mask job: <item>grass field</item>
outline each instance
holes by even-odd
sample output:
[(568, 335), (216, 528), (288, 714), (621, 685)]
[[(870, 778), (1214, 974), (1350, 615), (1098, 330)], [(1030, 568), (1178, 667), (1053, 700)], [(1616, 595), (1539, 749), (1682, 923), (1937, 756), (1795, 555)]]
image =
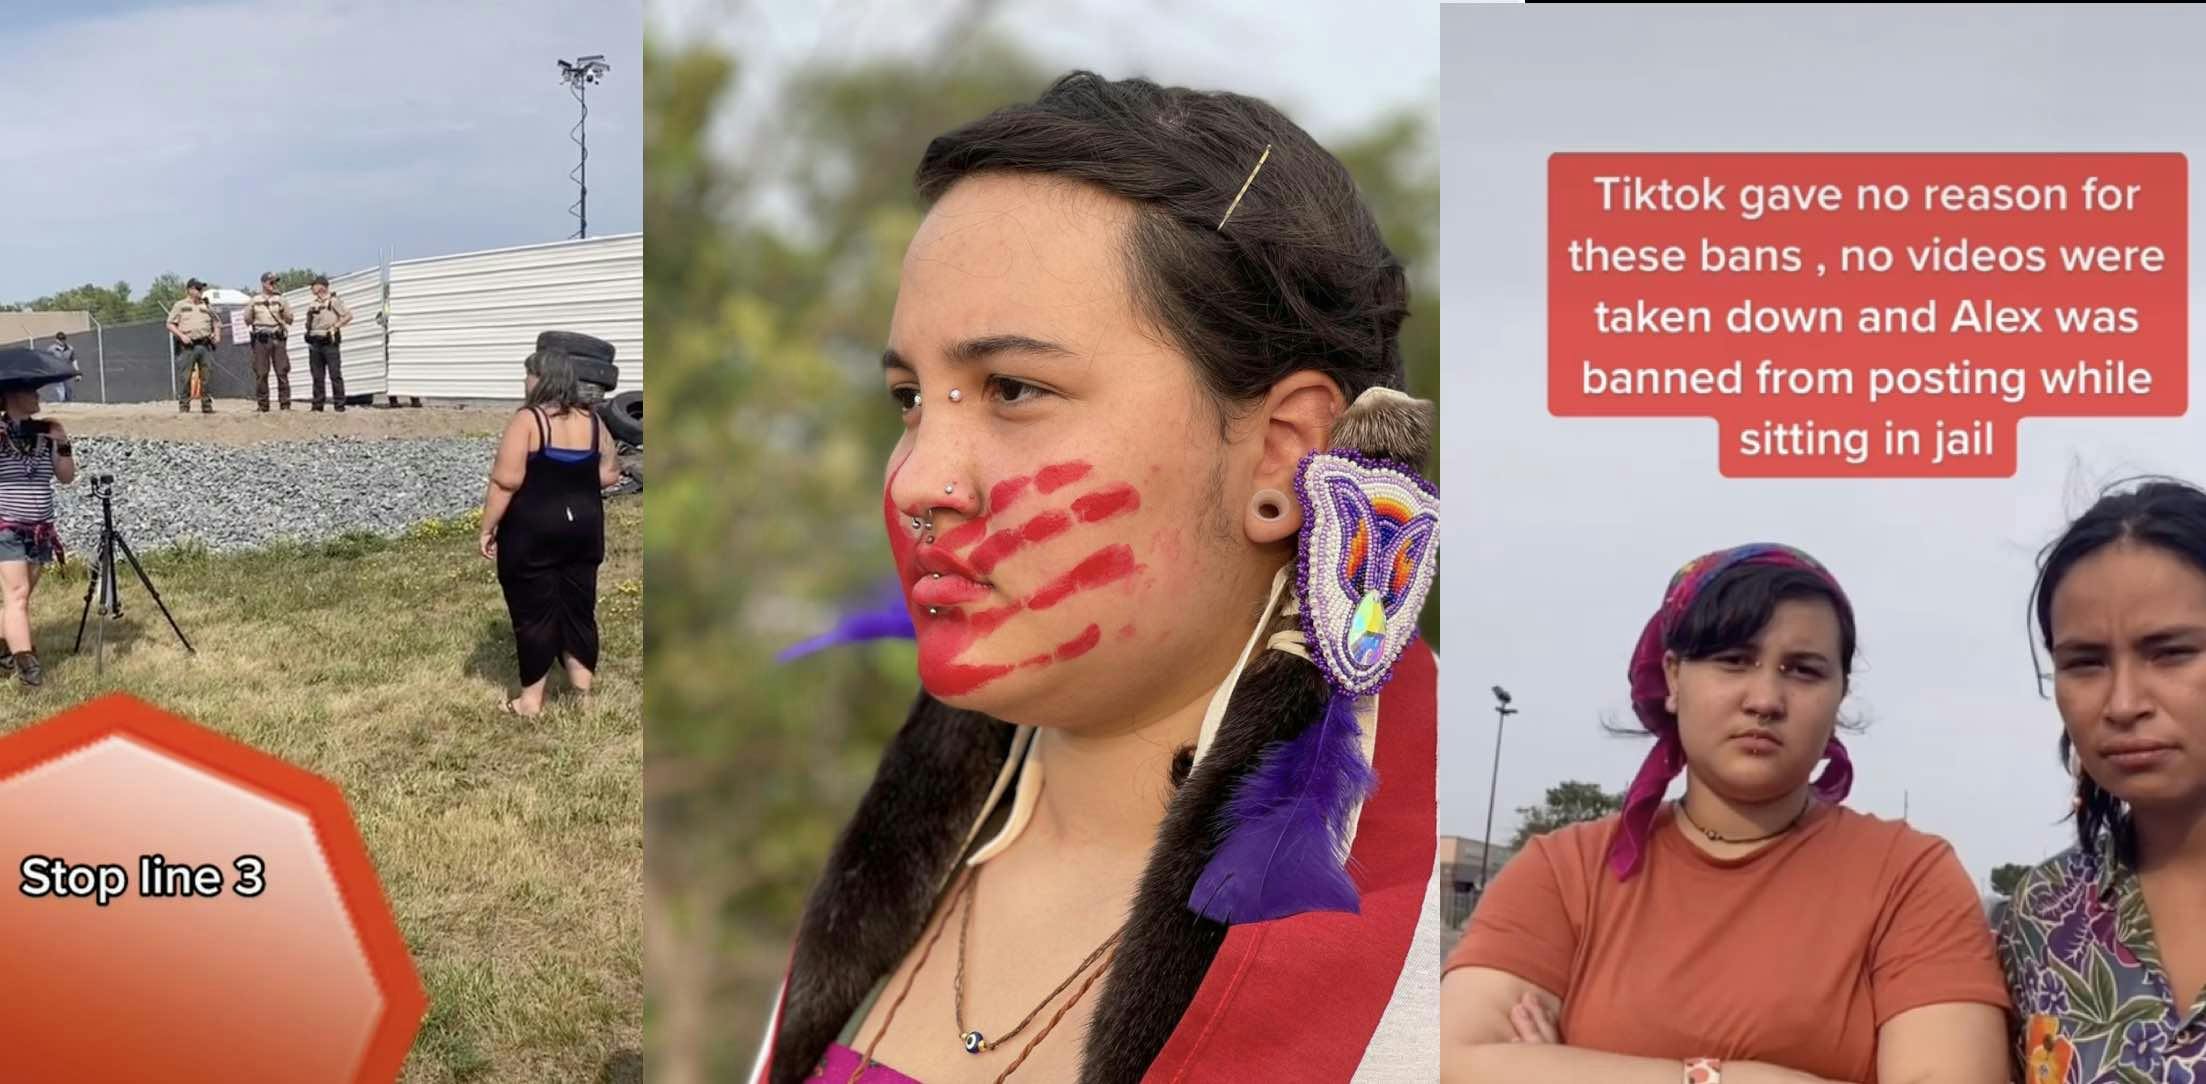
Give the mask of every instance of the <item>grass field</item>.
[(70, 654), (88, 581), (76, 549), (66, 570), (46, 577), (34, 598), (34, 633), (47, 680), (39, 690), (0, 685), (0, 717), (9, 731), (103, 692), (126, 691), (335, 781), (353, 810), (429, 994), (430, 1008), (402, 1081), (623, 1082), (642, 1081), (642, 497), (624, 496), (607, 502), (607, 557), (598, 581), (602, 653), (595, 703), (586, 709), (563, 696), (563, 677), (554, 676), (549, 710), (534, 720), (501, 715), (496, 706), (516, 685), (511, 633), (492, 567), (476, 550), (473, 520), (426, 524), (401, 540), (361, 537), (218, 556), (184, 551), (139, 556), (198, 654), (188, 656), (126, 564), (120, 581), (125, 617), (109, 626), (104, 675), (95, 676), (91, 632), (80, 655)]

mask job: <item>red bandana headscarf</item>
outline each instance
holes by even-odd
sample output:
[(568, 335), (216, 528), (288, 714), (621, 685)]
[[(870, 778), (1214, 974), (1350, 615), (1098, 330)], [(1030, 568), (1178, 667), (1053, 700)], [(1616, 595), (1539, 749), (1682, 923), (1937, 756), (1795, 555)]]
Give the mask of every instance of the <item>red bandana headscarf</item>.
[[(1832, 575), (1819, 563), (1798, 549), (1778, 544), (1749, 544), (1699, 557), (1685, 565), (1671, 580), (1659, 609), (1647, 622), (1631, 658), (1629, 678), (1633, 709), (1645, 729), (1657, 738), (1629, 789), (1624, 802), (1620, 829), (1610, 848), (1607, 862), (1620, 880), (1632, 876), (1641, 861), (1653, 820), (1669, 783), (1686, 767), (1676, 719), (1664, 706), (1669, 692), (1664, 668), (1665, 640), (1702, 590), (1718, 575), (1739, 565), (1760, 564), (1803, 569), (1820, 579), (1831, 590), (1842, 610), (1851, 607)], [(1835, 804), (1848, 794), (1852, 777), (1850, 760), (1842, 743), (1833, 735), (1823, 752), (1829, 763), (1812, 785), (1817, 797)]]

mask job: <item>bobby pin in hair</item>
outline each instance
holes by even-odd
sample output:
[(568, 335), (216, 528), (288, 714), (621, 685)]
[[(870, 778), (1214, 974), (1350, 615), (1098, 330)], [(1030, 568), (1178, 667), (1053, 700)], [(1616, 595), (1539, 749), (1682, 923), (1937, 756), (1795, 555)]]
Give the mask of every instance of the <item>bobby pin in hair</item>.
[(1247, 179), (1218, 225), (1217, 229), (1221, 231), (1226, 223), (1253, 182), (1257, 174), (1268, 157), (1272, 148), (1271, 144), (1267, 144), (1261, 156)]

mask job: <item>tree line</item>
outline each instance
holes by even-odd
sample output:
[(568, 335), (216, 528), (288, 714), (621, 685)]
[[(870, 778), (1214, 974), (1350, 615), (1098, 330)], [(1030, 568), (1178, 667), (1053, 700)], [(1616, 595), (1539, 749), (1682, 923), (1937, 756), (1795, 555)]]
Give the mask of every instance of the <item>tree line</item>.
[[(188, 276), (169, 271), (156, 277), (141, 296), (135, 296), (128, 281), (118, 281), (108, 287), (87, 283), (21, 303), (0, 305), (0, 311), (85, 311), (104, 326), (163, 319), (176, 301), (184, 297)], [(294, 268), (278, 271), (281, 287), (287, 291), (307, 286), (320, 273), (310, 268)], [(256, 292), (259, 285), (256, 281), (240, 290), (249, 293)], [(209, 281), (209, 288), (224, 288), (222, 284)]]

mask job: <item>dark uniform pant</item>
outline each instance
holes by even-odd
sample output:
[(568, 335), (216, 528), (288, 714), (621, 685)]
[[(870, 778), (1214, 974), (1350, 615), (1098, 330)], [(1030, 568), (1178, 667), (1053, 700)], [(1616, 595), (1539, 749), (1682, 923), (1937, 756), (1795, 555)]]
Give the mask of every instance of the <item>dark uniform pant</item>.
[(272, 372), (276, 380), (280, 405), (286, 409), (290, 407), (291, 397), (289, 381), (289, 360), (283, 339), (255, 332), (251, 346), (259, 407), (264, 410), (269, 406), (269, 378)]
[(308, 346), (310, 369), (313, 385), (313, 407), (320, 410), (324, 404), (325, 374), (329, 393), (339, 407), (343, 406), (346, 397), (341, 367), (340, 347), (334, 342), (317, 343), (310, 340)]
[(175, 356), (176, 371), (175, 375), (180, 409), (188, 409), (190, 398), (190, 382), (192, 373), (196, 370), (201, 378), (201, 401), (203, 411), (211, 411), (212, 405), (211, 385), (214, 350), (211, 342), (201, 341), (180, 348)]

